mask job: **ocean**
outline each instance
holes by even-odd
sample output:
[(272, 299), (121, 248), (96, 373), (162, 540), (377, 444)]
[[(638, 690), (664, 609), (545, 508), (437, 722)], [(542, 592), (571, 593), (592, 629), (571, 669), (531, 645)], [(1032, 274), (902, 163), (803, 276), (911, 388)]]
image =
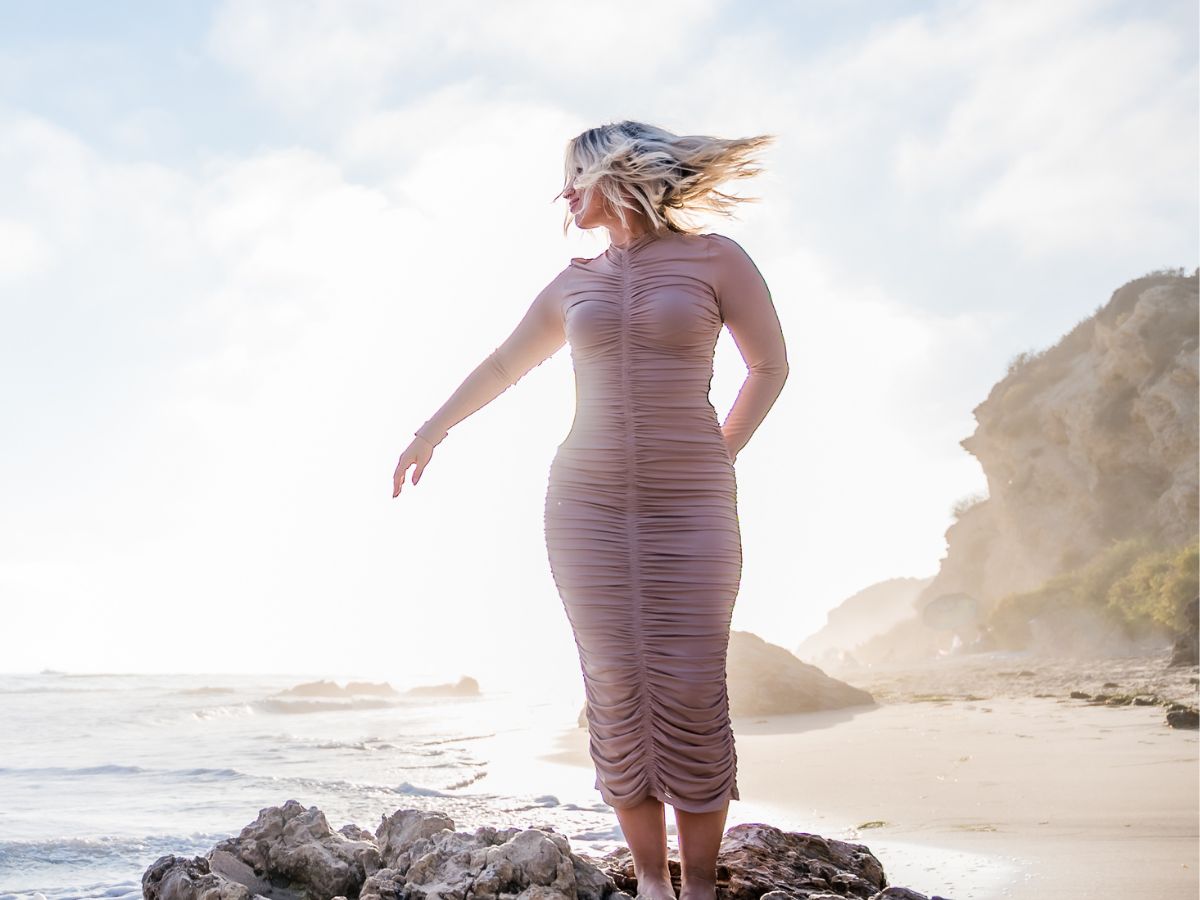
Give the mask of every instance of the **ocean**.
[(554, 748), (555, 736), (575, 726), (581, 703), (569, 692), (554, 700), (486, 690), (476, 697), (355, 696), (343, 699), (280, 694), (288, 688), (327, 676), (324, 675), (0, 674), (0, 899), (141, 898), (141, 873), (162, 854), (201, 855), (254, 820), (260, 809), (293, 800), (322, 809), (334, 831), (350, 821), (373, 831), (383, 816), (401, 808), (437, 809), (449, 813), (460, 831), (483, 825), (549, 825), (570, 838), (574, 850), (601, 855), (622, 843), (616, 817), (594, 788), (592, 770), (538, 758)]

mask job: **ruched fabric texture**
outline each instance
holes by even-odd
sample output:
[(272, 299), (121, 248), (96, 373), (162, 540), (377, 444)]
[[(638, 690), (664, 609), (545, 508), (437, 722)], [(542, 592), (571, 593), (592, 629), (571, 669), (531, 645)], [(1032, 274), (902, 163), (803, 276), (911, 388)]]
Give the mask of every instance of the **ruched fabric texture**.
[[(488, 357), (418, 433), (437, 444), (453, 424), (488, 402), (569, 341), (576, 380), (575, 418), (551, 465), (543, 511), (549, 566), (575, 637), (585, 689), (590, 754), (596, 769), (595, 786), (609, 806), (629, 807), (651, 796), (685, 811), (708, 812), (738, 798), (736, 747), (729, 712), (726, 665), (731, 619), (743, 567), (734, 458), (764, 418), (787, 380), (786, 350), (771, 296), (760, 273), (739, 245), (722, 235), (647, 234), (592, 259), (576, 258), (540, 293), (513, 334)], [(709, 399), (715, 344), (727, 324), (750, 369), (723, 427)]]

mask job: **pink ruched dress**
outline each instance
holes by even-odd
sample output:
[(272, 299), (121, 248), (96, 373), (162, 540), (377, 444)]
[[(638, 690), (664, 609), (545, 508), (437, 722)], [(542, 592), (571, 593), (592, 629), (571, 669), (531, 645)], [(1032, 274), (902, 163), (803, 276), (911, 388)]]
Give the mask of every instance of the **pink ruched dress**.
[[(686, 812), (708, 812), (738, 798), (736, 749), (729, 713), (726, 666), (731, 618), (743, 568), (734, 461), (779, 396), (788, 373), (785, 343), (768, 286), (740, 244), (720, 234), (648, 233), (593, 258), (574, 258), (537, 296), (518, 325), (416, 434), (438, 444), (452, 426), (485, 405), (569, 341), (576, 382), (576, 416), (550, 467), (543, 522), (550, 569), (575, 636), (585, 689), (590, 754), (596, 769), (595, 786), (609, 806), (629, 807), (651, 796)], [(722, 327), (727, 325), (748, 367), (747, 378), (722, 426), (709, 399), (715, 346)]]

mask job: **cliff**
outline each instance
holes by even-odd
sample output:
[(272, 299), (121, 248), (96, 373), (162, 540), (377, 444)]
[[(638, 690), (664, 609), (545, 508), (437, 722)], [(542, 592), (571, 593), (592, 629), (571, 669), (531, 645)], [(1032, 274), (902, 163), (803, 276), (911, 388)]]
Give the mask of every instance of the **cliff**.
[[(946, 533), (947, 549), (936, 576), (916, 601), (923, 614), (869, 642), (860, 653), (861, 661), (912, 659), (951, 649), (980, 637), (979, 649), (994, 647), (991, 620), (1002, 599), (1038, 591), (1056, 578), (1058, 596), (1068, 590), (1097, 606), (1093, 619), (1107, 635), (1104, 593), (1122, 576), (1119, 566), (1132, 567), (1152, 553), (1165, 554), (1160, 567), (1185, 567), (1171, 587), (1180, 597), (1194, 591), (1193, 556), (1177, 550), (1196, 540), (1198, 525), (1198, 329), (1200, 322), (1196, 273), (1159, 272), (1129, 282), (1054, 345), (1041, 352), (1019, 354), (985, 400), (973, 410), (978, 428), (960, 444), (979, 460), (988, 482), (988, 495), (963, 509)], [(929, 628), (930, 621), (973, 618), (980, 630)], [(1162, 623), (1181, 620), (1182, 601), (1171, 599), (1181, 610), (1162, 614)], [(1056, 602), (1043, 590), (1038, 603)]]
[(894, 626), (913, 617), (915, 613), (915, 603), (932, 581), (932, 577), (918, 578), (905, 577), (891, 579), (868, 586), (845, 600), (827, 614), (826, 625), (804, 640), (795, 651), (798, 657), (815, 665), (842, 665), (852, 661), (859, 646), (878, 635), (886, 633)]

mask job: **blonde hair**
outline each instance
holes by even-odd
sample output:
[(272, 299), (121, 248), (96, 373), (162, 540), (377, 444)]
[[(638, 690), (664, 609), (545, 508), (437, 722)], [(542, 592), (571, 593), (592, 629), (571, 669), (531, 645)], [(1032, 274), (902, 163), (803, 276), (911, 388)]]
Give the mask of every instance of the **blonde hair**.
[[(703, 135), (677, 135), (658, 126), (627, 120), (591, 128), (568, 141), (564, 156), (564, 189), (574, 173), (578, 189), (596, 188), (624, 225), (628, 226), (627, 210), (641, 214), (652, 232), (696, 233), (698, 227), (686, 219), (696, 212), (710, 212), (733, 217), (735, 207), (742, 202), (754, 202), (760, 198), (733, 196), (716, 189), (727, 180), (750, 178), (764, 171), (753, 155), (775, 140), (775, 135), (762, 134), (746, 138), (726, 139)], [(564, 236), (574, 218), (568, 210), (564, 223)]]

